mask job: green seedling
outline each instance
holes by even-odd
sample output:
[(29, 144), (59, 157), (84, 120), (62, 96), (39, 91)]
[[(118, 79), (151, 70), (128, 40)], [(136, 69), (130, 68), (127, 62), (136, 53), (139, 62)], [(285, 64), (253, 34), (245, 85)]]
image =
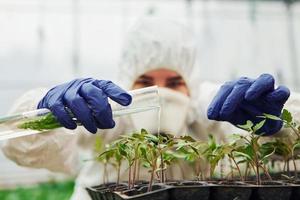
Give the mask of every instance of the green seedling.
[[(139, 173), (141, 166), (145, 167), (149, 173), (149, 180), (148, 191), (151, 191), (156, 175), (162, 183), (166, 180), (165, 172), (168, 167), (182, 160), (194, 165), (197, 179), (204, 180), (203, 164), (209, 163), (209, 175), (211, 180), (214, 175), (216, 167), (225, 159), (229, 159), (232, 164), (232, 175), (233, 169), (237, 170), (241, 181), (247, 180), (249, 171), (250, 173), (252, 169), (256, 177), (256, 182), (259, 186), (262, 182), (260, 173), (264, 173), (271, 181), (271, 177), (267, 167), (273, 155), (280, 155), (286, 162), (290, 159), (293, 159), (295, 170), (296, 168), (295, 159), (299, 159), (297, 152), (300, 148), (300, 139), (289, 146), (284, 141), (278, 140), (262, 143), (260, 139), (263, 135), (263, 133), (259, 135), (257, 133), (264, 125), (267, 119), (278, 120), (282, 120), (287, 128), (291, 128), (295, 134), (299, 126), (294, 122), (292, 117), (288, 111), (284, 110), (280, 118), (270, 115), (265, 114), (261, 122), (254, 124), (248, 120), (245, 125), (239, 125), (239, 127), (247, 131), (249, 134), (245, 136), (236, 134), (231, 142), (222, 144), (217, 142), (214, 137), (210, 134), (208, 141), (198, 141), (189, 136), (176, 137), (167, 135), (153, 135), (142, 129), (140, 132), (129, 135), (125, 135), (111, 144), (107, 146), (104, 152), (100, 153), (99, 160), (104, 163), (114, 165), (118, 173), (118, 177), (117, 184), (119, 184), (120, 171), (120, 167), (123, 161), (127, 163), (128, 169), (128, 184), (129, 188), (133, 188), (139, 178)], [(247, 165), (243, 176), (240, 165)]]
[(147, 134), (148, 134), (146, 130), (143, 129), (139, 132), (141, 133), (133, 133), (132, 135), (128, 136), (123, 136), (124, 139), (126, 139), (132, 148), (133, 154), (133, 170), (132, 170), (130, 165), (129, 170), (129, 176), (132, 176), (132, 178), (130, 178), (131, 183), (129, 185), (131, 184), (132, 186), (135, 184), (136, 180), (139, 180), (140, 167), (140, 163), (142, 158), (143, 145), (146, 143), (145, 138)]
[(276, 148), (276, 154), (283, 157), (283, 158), (285, 162), (284, 169), (284, 171), (286, 167), (286, 170), (289, 176), (290, 174), (289, 165), (289, 161), (291, 158), (294, 166), (294, 178), (296, 179), (298, 178), (298, 174), (296, 162), (296, 159), (300, 159), (299, 158), (298, 152), (300, 148), (300, 125), (296, 122), (295, 122), (293, 117), (291, 113), (286, 109), (283, 109), (283, 110), (280, 117), (268, 114), (264, 114), (263, 118), (274, 120), (282, 121), (284, 125), (284, 127), (290, 129), (292, 134), (294, 134), (297, 138), (294, 142), (290, 143), (290, 142), (276, 140), (273, 144)]
[(212, 135), (209, 135), (208, 146), (204, 152), (205, 157), (208, 162), (209, 162), (210, 166), (210, 179), (212, 179), (215, 169), (219, 161), (221, 156), (218, 156), (216, 159), (215, 154), (216, 154), (215, 152), (218, 147), (218, 146), (215, 139)]
[(118, 142), (115, 142), (110, 145), (107, 145), (106, 150), (97, 157), (97, 160), (103, 163), (104, 163), (104, 168), (105, 172), (104, 173), (104, 177), (107, 176), (107, 164), (110, 164), (115, 167), (115, 168), (117, 172), (117, 183), (115, 184), (119, 185), (120, 179), (120, 175), (121, 165), (124, 158), (123, 157), (121, 153), (122, 152), (122, 148)]
[(114, 150), (109, 147), (107, 147), (107, 150), (98, 156), (96, 160), (99, 162), (103, 163), (104, 167), (104, 170), (103, 183), (106, 183), (108, 180), (108, 172), (107, 168), (108, 164), (112, 163), (111, 162), (112, 157), (113, 159), (114, 154)]
[[(103, 183), (107, 183), (106, 182), (108, 179), (107, 169), (107, 165), (109, 162), (109, 160), (111, 156), (104, 154), (100, 156), (98, 156), (95, 158), (91, 160), (95, 160), (103, 164), (104, 166), (104, 170)], [(104, 148), (103, 139), (102, 140), (101, 136), (97, 136), (99, 137), (96, 137), (94, 147), (94, 152), (98, 154), (100, 154), (102, 153)]]
[(18, 128), (25, 129), (37, 130), (39, 131), (50, 130), (61, 127), (63, 126), (60, 124), (52, 113), (50, 113), (37, 119), (24, 122), (18, 126)]
[(205, 157), (208, 162), (209, 162), (210, 166), (210, 179), (212, 179), (214, 172), (216, 167), (220, 161), (220, 160), (224, 158), (224, 155), (222, 151), (222, 145), (218, 145), (215, 139), (212, 135), (209, 135), (208, 146), (204, 152)]
[(201, 141), (197, 141), (192, 138), (193, 137), (188, 136), (184, 136), (179, 138), (175, 146), (177, 150), (172, 154), (175, 155), (177, 159), (183, 159), (188, 162), (194, 164), (196, 175), (197, 180), (202, 180), (204, 179), (204, 175), (203, 168), (202, 166), (205, 161), (205, 158), (204, 153), (208, 146), (207, 143)]
[(258, 135), (256, 133), (264, 124), (266, 120), (262, 120), (262, 121), (255, 125), (250, 121), (247, 121), (245, 125), (239, 125), (239, 127), (249, 132), (249, 136), (242, 136), (241, 134), (240, 138), (244, 140), (245, 145), (240, 146), (234, 150), (233, 154), (235, 158), (236, 157), (241, 159), (238, 163), (238, 164), (242, 163), (246, 163), (248, 165), (246, 166), (251, 166), (256, 176), (256, 184), (261, 185), (260, 169), (263, 169), (264, 173), (271, 179), (271, 178), (268, 171), (265, 166), (265, 165), (269, 160), (270, 156), (272, 156), (275, 152), (275, 148), (272, 149), (268, 151), (264, 151), (261, 144), (260, 145), (259, 140), (262, 134)]
[(281, 140), (277, 139), (274, 141), (265, 143), (261, 146), (267, 151), (269, 150), (267, 149), (275, 149), (275, 155), (280, 157), (283, 159), (284, 163), (284, 169), (282, 170), (286, 171), (289, 176), (290, 176), (290, 172), (289, 163), (290, 159), (292, 159), (295, 167), (296, 167), (295, 160), (293, 157), (293, 146)]
[(237, 158), (235, 155), (235, 151), (240, 148), (244, 143), (242, 139), (241, 141), (241, 136), (236, 134), (234, 134), (230, 137), (232, 137), (233, 141), (232, 141), (228, 144), (226, 144), (224, 145), (226, 150), (224, 153), (226, 153), (227, 157), (228, 157), (230, 162), (231, 171), (232, 179), (233, 177), (233, 170), (235, 169), (237, 170), (241, 181), (244, 181), (244, 176), (243, 178), (242, 172), (238, 163)]
[(117, 145), (118, 151), (122, 157), (126, 160), (129, 168), (128, 175), (128, 183), (129, 189), (131, 188), (132, 184), (132, 168), (134, 161), (135, 157), (134, 152), (134, 147), (132, 143), (128, 140), (126, 138), (117, 143)]
[(300, 142), (298, 139), (294, 144), (293, 142), (292, 150), (292, 154), (291, 156), (293, 161), (294, 169), (294, 176), (297, 181), (298, 177), (298, 172), (296, 162), (296, 161), (294, 160), (299, 159), (299, 153), (296, 152), (299, 152), (300, 148)]
[(98, 157), (98, 161), (111, 164), (116, 167), (116, 169), (118, 172), (118, 178), (117, 182), (119, 185), (120, 168), (122, 161), (126, 161), (128, 166), (128, 185), (129, 189), (133, 187), (135, 183), (139, 178), (140, 165), (149, 168), (150, 177), (148, 191), (151, 191), (154, 180), (154, 176), (157, 172), (161, 172), (160, 179), (163, 182), (164, 171), (169, 164), (170, 166), (175, 158), (171, 152), (172, 147), (174, 144), (174, 140), (160, 135), (156, 136), (148, 133), (146, 130), (142, 129), (140, 133), (134, 133), (130, 135), (125, 135), (111, 144), (107, 146), (105, 151), (101, 153)]
[[(209, 143), (208, 141), (209, 146), (208, 147), (204, 153), (205, 154), (207, 159), (210, 164), (210, 179), (212, 179), (214, 172), (217, 166), (221, 161), (225, 159), (226, 156), (234, 160), (235, 163), (235, 160), (232, 153), (235, 149), (235, 143), (219, 144), (218, 145), (214, 137), (210, 135), (209, 138)], [(239, 166), (237, 164), (237, 168), (240, 173), (240, 171)], [(222, 176), (222, 167), (221, 165), (221, 178)]]
[(154, 138), (147, 138), (148, 142), (148, 144), (145, 144), (141, 146), (141, 152), (143, 165), (144, 167), (149, 169), (150, 177), (148, 189), (148, 191), (151, 191), (152, 189), (152, 185), (154, 180), (154, 176), (155, 172), (159, 171), (158, 162), (159, 157), (160, 159), (160, 153), (157, 147), (158, 138), (155, 135)]
[(172, 148), (174, 144), (174, 140), (160, 135), (156, 136), (148, 133), (145, 136), (145, 144), (144, 144), (140, 146), (141, 156), (143, 164), (143, 166), (149, 169), (150, 175), (150, 179), (149, 184), (148, 191), (151, 191), (154, 179), (154, 174), (157, 172), (161, 172), (160, 175), (160, 181), (164, 183), (164, 171), (166, 168), (166, 164), (170, 165), (172, 158), (168, 159), (166, 163), (165, 162), (164, 157), (168, 158), (168, 150), (172, 149)]

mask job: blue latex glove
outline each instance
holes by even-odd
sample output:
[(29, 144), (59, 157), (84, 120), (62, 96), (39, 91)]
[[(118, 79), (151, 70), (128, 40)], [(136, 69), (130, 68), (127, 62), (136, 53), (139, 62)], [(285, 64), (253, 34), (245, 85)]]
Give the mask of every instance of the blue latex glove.
[[(274, 79), (272, 75), (267, 74), (263, 74), (255, 80), (243, 77), (236, 81), (226, 83), (221, 87), (209, 106), (207, 113), (209, 119), (220, 121), (227, 121), (235, 125), (244, 125), (248, 119), (249, 120), (256, 124), (263, 119), (256, 117), (261, 115), (264, 113), (280, 116), (282, 110), (285, 103), (289, 97), (290, 93), (289, 89), (283, 86), (280, 86), (274, 90)], [(263, 127), (258, 132), (258, 134), (271, 135), (279, 131), (282, 126), (282, 122), (268, 119)]]
[(120, 104), (126, 106), (130, 104), (132, 99), (130, 95), (125, 91), (110, 81), (88, 78), (86, 79), (76, 79), (70, 82), (52, 88), (43, 98), (38, 104), (38, 108), (46, 108), (50, 109), (60, 123), (65, 127), (69, 129), (74, 129), (78, 126), (71, 118), (68, 112), (65, 108), (66, 107), (70, 110), (82, 125), (91, 133), (96, 133), (98, 128), (103, 129), (114, 128), (115, 123), (112, 117), (112, 112), (110, 104), (108, 102), (108, 97)]

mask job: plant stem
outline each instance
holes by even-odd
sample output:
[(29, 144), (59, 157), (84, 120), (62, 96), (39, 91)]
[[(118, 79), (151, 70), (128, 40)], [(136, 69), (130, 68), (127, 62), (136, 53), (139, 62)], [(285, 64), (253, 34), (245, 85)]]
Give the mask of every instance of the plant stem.
[(261, 165), (261, 167), (263, 170), (265, 174), (268, 178), (268, 179), (272, 181), (272, 178), (265, 166)]
[(248, 173), (249, 167), (249, 163), (246, 163), (246, 166), (244, 176), (244, 180), (247, 180)]
[(164, 171), (164, 164), (163, 155), (161, 151), (160, 153), (161, 167), (160, 178), (160, 182), (163, 183), (165, 182)]
[(212, 180), (213, 173), (210, 165), (210, 180)]
[(120, 170), (121, 166), (120, 165), (122, 164), (118, 163), (117, 172), (117, 187), (119, 185), (120, 181), (120, 172), (121, 168)]
[(238, 171), (241, 181), (244, 181), (241, 171), (237, 163), (232, 154), (231, 152), (229, 156), (234, 163)]
[(232, 159), (229, 159), (230, 165), (230, 169), (231, 173), (230, 171), (231, 176), (231, 180), (235, 179), (234, 178), (234, 173), (233, 175), (234, 172), (233, 171), (234, 169), (233, 168)]
[(135, 183), (136, 179), (135, 181), (136, 175), (136, 171), (137, 163), (137, 159), (135, 159), (134, 162), (133, 176), (132, 184), (135, 185)]
[[(254, 163), (250, 162), (248, 163), (250, 164), (252, 168), (254, 173), (255, 173), (256, 179), (256, 184), (259, 185), (260, 185), (261, 181), (260, 178), (259, 165), (257, 161), (256, 163), (257, 159), (256, 161), (256, 156), (255, 157), (255, 158), (253, 162)], [(256, 155), (256, 153), (254, 154)]]
[(196, 166), (196, 173), (197, 179), (198, 181), (203, 180), (203, 171), (202, 171), (200, 159), (197, 159), (195, 164)]
[(148, 188), (148, 192), (152, 191), (152, 187), (154, 176), (155, 167), (152, 167), (151, 175)]
[(289, 127), (291, 128), (298, 138), (299, 139), (300, 139), (300, 135), (297, 129), (295, 129), (295, 127), (289, 123), (286, 123), (288, 126)]
[(256, 179), (257, 185), (261, 185), (261, 181), (260, 174), (259, 165), (256, 161)]
[[(256, 170), (255, 163), (254, 165), (251, 161), (250, 164), (250, 165), (252, 169), (254, 174), (256, 175)], [(248, 173), (248, 175), (252, 172), (249, 170)]]
[(140, 168), (140, 163), (138, 159), (138, 165), (137, 163), (138, 168), (137, 173), (137, 179), (139, 182), (140, 178), (140, 170), (141, 166)]
[(292, 159), (294, 167), (294, 179), (297, 180), (298, 178), (297, 168), (294, 156), (294, 154), (292, 151)]
[(291, 175), (290, 170), (290, 166), (289, 162), (290, 164), (289, 159), (287, 159), (287, 173), (289, 177)]
[(160, 180), (160, 172), (156, 171), (155, 174), (158, 180)]
[(104, 164), (104, 170), (103, 181), (104, 185), (106, 183), (107, 169), (107, 163)]
[(220, 160), (220, 178), (223, 179), (224, 173), (224, 165), (223, 160)]
[(260, 168), (259, 156), (258, 158), (259, 147), (257, 145), (258, 139), (255, 138), (254, 133), (252, 133), (251, 141), (251, 145), (254, 153), (254, 159), (256, 170), (256, 181), (257, 185), (261, 185), (261, 180), (259, 166)]
[(286, 172), (286, 168), (287, 164), (286, 160), (284, 161), (283, 172)]
[(129, 163), (130, 164), (129, 169), (128, 182), (128, 188), (131, 189), (131, 164)]
[(209, 179), (212, 181), (213, 172), (211, 168), (211, 166), (208, 167), (210, 167), (209, 172)]
[[(251, 140), (250, 140), (246, 137), (241, 137), (244, 139), (250, 144), (252, 143)], [(251, 136), (251, 138), (252, 138), (252, 137)]]

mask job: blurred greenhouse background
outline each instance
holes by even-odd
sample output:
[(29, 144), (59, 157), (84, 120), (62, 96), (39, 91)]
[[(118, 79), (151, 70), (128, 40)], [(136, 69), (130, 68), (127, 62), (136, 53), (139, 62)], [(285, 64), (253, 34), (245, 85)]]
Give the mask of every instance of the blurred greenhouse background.
[[(197, 66), (199, 67), (202, 80), (207, 80), (221, 82), (241, 76), (255, 77), (264, 72), (272, 73), (276, 78), (278, 84), (285, 84), (294, 90), (300, 91), (300, 81), (298, 77), (300, 73), (300, 3), (292, 1), (222, 0), (91, 0), (0, 0), (0, 114), (2, 115), (6, 113), (14, 100), (27, 90), (36, 87), (48, 87), (78, 77), (92, 77), (102, 79), (111, 79), (117, 82), (118, 62), (124, 36), (129, 27), (139, 18), (147, 16), (171, 18), (182, 22), (193, 28), (198, 40), (199, 49)], [(1, 154), (0, 186), (4, 187), (8, 185), (25, 184), (33, 182), (37, 179), (43, 181), (57, 176), (42, 170), (31, 170), (19, 167), (7, 160)]]
[(92, 76), (98, 78), (111, 79), (116, 80), (118, 61), (124, 35), (130, 26), (138, 19), (144, 16), (165, 17), (180, 21), (191, 26), (196, 34), (199, 45), (199, 61), (198, 66), (201, 70), (200, 74), (203, 80), (223, 81), (243, 75), (248, 76), (256, 76), (264, 71), (274, 74), (279, 82), (287, 84), (298, 91), (298, 85), (300, 45), (299, 37), (300, 33), (300, 3), (288, 4), (281, 1), (248, 1), (172, 0), (112, 0), (108, 1), (100, 0), (0, 0), (0, 61), (1, 71), (0, 76), (1, 86), (0, 95), (1, 101), (0, 114), (6, 113), (13, 100), (25, 91), (33, 87), (49, 86), (78, 77)]

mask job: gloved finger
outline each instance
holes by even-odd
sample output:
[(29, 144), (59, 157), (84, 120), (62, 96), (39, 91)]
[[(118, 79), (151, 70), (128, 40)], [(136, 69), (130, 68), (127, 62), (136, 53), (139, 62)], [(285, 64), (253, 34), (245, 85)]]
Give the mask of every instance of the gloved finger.
[(258, 121), (259, 119), (261, 120), (263, 119), (258, 117), (263, 115), (263, 111), (262, 111), (257, 108), (258, 107), (251, 104), (240, 104), (240, 109), (244, 111), (243, 112), (247, 115), (244, 116), (250, 116), (255, 119), (257, 118)]
[[(96, 118), (101, 120), (98, 120), (96, 121), (97, 125), (98, 128), (105, 129), (110, 129), (115, 127), (115, 122), (112, 117), (112, 112), (110, 104), (108, 104), (108, 106), (106, 110), (106, 113), (105, 120), (101, 119), (102, 114), (101, 116), (100, 112), (99, 114), (95, 114), (98, 116)], [(111, 120), (108, 120), (109, 119)]]
[(129, 94), (124, 90), (112, 82), (111, 81), (103, 80), (97, 80), (92, 83), (95, 85), (95, 86), (104, 91), (105, 94), (110, 98), (116, 102), (124, 106), (126, 106), (130, 104), (132, 100), (132, 98), (130, 94)]
[[(72, 97), (66, 97), (70, 100), (66, 101), (67, 106), (71, 111), (77, 119), (88, 131), (92, 133), (96, 133), (97, 132), (97, 128), (93, 118), (92, 112), (91, 111), (84, 99), (78, 94), (76, 94)], [(72, 95), (67, 93), (64, 95)]]
[[(263, 136), (270, 136), (278, 132), (282, 128), (283, 124), (283, 122), (281, 121), (274, 120), (268, 119), (267, 120), (263, 128), (261, 128), (265, 130), (260, 131), (264, 133)], [(257, 133), (257, 134), (261, 134), (259, 130)]]
[(213, 99), (209, 106), (207, 111), (207, 115), (208, 119), (217, 120), (218, 120), (219, 116), (219, 113), (225, 100), (232, 90), (234, 86), (235, 82), (227, 82), (223, 85), (222, 85), (217, 94)]
[(80, 94), (86, 101), (90, 107), (92, 111), (94, 117), (97, 123), (96, 123), (98, 128), (106, 129), (107, 128), (112, 128), (116, 125), (112, 117), (112, 112), (110, 104), (108, 102), (108, 98), (106, 94), (100, 89), (92, 84), (88, 83), (81, 85), (80, 92)]
[(66, 128), (74, 130), (77, 126), (75, 122), (74, 122), (68, 112), (66, 111), (65, 106), (62, 102), (58, 101), (57, 101), (52, 105), (48, 105), (48, 107), (51, 111), (55, 117), (56, 117), (60, 124)]
[(230, 116), (236, 109), (244, 99), (244, 95), (251, 85), (252, 81), (248, 78), (244, 77), (238, 80), (231, 92), (228, 96), (224, 102), (220, 111), (220, 118), (221, 120), (225, 120), (230, 117)]
[(248, 90), (245, 95), (245, 99), (249, 101), (255, 100), (256, 99), (260, 97), (267, 92), (273, 91), (274, 89), (274, 81), (275, 83), (273, 76), (269, 74), (262, 74), (257, 78)]
[(270, 102), (275, 101), (281, 103), (285, 103), (288, 99), (290, 95), (290, 91), (287, 87), (283, 86), (279, 86), (272, 92), (268, 93), (265, 97), (266, 100)]

